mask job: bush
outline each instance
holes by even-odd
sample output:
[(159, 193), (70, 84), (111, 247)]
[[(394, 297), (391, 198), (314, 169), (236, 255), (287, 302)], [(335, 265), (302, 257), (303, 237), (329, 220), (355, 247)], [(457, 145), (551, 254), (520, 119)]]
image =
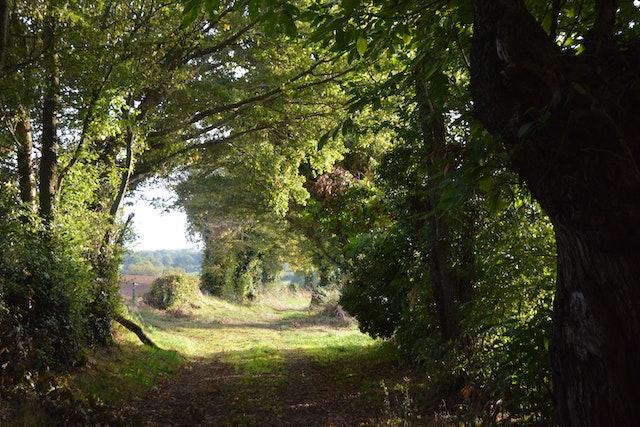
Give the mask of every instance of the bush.
[[(15, 346), (12, 340), (23, 342), (30, 359), (38, 361), (39, 368), (45, 369), (49, 367), (59, 369), (74, 365), (82, 360), (82, 348), (86, 345), (89, 334), (87, 320), (90, 314), (88, 305), (90, 284), (89, 263), (71, 253), (68, 244), (57, 236), (47, 236), (42, 232), (6, 227), (9, 231), (0, 242), (3, 255), (0, 265), (0, 296), (2, 308), (1, 320), (4, 326), (17, 334), (13, 339), (9, 334), (0, 336), (0, 354)], [(27, 350), (32, 344), (33, 350)]]
[(404, 312), (409, 308), (407, 297), (412, 285), (412, 280), (407, 274), (411, 269), (412, 258), (407, 255), (406, 244), (407, 239), (395, 229), (382, 234), (374, 233), (362, 236), (353, 250), (352, 259), (358, 261), (353, 263), (350, 280), (346, 284), (339, 302), (347, 312), (358, 320), (361, 331), (375, 337), (382, 337), (387, 338), (393, 336)]
[(150, 292), (146, 294), (145, 301), (152, 306), (164, 310), (182, 310), (189, 305), (200, 296), (199, 282), (197, 277), (189, 276), (182, 274), (171, 274), (159, 278), (154, 281), (151, 286)]

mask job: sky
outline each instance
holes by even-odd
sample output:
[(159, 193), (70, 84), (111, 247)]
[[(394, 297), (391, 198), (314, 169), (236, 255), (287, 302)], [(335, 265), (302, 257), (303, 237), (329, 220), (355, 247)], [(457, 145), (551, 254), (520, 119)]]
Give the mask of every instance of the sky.
[(201, 247), (199, 243), (188, 240), (189, 236), (186, 227), (186, 213), (176, 210), (166, 211), (160, 207), (154, 207), (148, 200), (156, 198), (161, 198), (169, 203), (172, 197), (172, 192), (160, 184), (146, 185), (142, 190), (138, 190), (126, 198), (124, 211), (126, 219), (130, 212), (134, 212), (133, 229), (138, 237), (137, 242), (129, 245), (134, 250), (184, 249)]

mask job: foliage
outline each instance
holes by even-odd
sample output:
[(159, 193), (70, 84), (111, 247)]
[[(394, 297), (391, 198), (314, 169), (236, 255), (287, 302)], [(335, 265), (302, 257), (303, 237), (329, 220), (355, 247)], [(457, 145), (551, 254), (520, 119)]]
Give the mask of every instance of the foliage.
[[(3, 317), (8, 333), (24, 337), (24, 346), (11, 350), (12, 357), (35, 357), (33, 362), (44, 369), (50, 364), (73, 365), (79, 361), (82, 346), (109, 342), (111, 332), (109, 318), (117, 303), (117, 270), (126, 233), (118, 211), (128, 187), (156, 173), (170, 171), (177, 165), (208, 164), (222, 146), (238, 162), (246, 148), (254, 157), (271, 151), (252, 142), (251, 134), (278, 144), (300, 123), (331, 111), (331, 98), (281, 112), (277, 101), (298, 89), (313, 95), (319, 82), (332, 80), (325, 62), (312, 59), (308, 52), (269, 41), (256, 27), (253, 11), (249, 17), (235, 1), (215, 21), (201, 20), (191, 26), (182, 26), (180, 4), (139, 1), (122, 4), (103, 2), (62, 4), (45, 1), (13, 1), (8, 33), (11, 39), (2, 50), (0, 94), (3, 127), (0, 131), (0, 175), (3, 187), (3, 217), (1, 286)], [(282, 212), (289, 194), (301, 200), (305, 197), (295, 166), (282, 159), (298, 159), (311, 145), (300, 151), (291, 145), (277, 153), (275, 165), (282, 173), (278, 180), (291, 185), (277, 187), (275, 180), (268, 183), (276, 197), (263, 199)], [(262, 277), (273, 277), (273, 256), (263, 262)], [(270, 67), (264, 59), (278, 53), (280, 60)], [(40, 189), (41, 200), (29, 197)], [(249, 274), (241, 275), (247, 289)], [(31, 214), (41, 209), (41, 219)], [(253, 176), (257, 183), (265, 174)], [(50, 136), (45, 142), (43, 130)]]
[(550, 224), (544, 217), (540, 217), (539, 208), (530, 205), (524, 208), (506, 210), (486, 219), (473, 235), (475, 262), (464, 267), (474, 271), (471, 299), (463, 305), (463, 337), (456, 343), (443, 346), (433, 334), (435, 323), (428, 299), (420, 301), (409, 310), (405, 311), (397, 327), (394, 340), (405, 355), (425, 365), (428, 370), (434, 373), (434, 382), (448, 388), (460, 378), (482, 393), (482, 404), (477, 407), (468, 406), (466, 411), (495, 420), (496, 413), (482, 411), (499, 400), (508, 414), (521, 414), (532, 422), (548, 422), (553, 419), (549, 390), (550, 384), (550, 369), (547, 351), (550, 337), (550, 313), (554, 276), (553, 237)]
[(351, 257), (355, 262), (350, 271), (351, 277), (344, 290), (340, 299), (341, 305), (352, 315), (358, 319), (361, 330), (375, 337), (392, 337), (402, 315), (409, 307), (408, 295), (416, 278), (415, 271), (412, 278), (412, 258), (406, 237), (396, 229), (360, 237), (357, 245), (353, 250)]
[(164, 270), (161, 266), (155, 265), (149, 260), (144, 260), (128, 265), (127, 269), (122, 273), (134, 275), (149, 276), (161, 276)]
[[(115, 46), (112, 40), (122, 40), (131, 15), (127, 8), (108, 8), (110, 13), (98, 12), (104, 4), (75, 4), (69, 7), (43, 1), (13, 2), (8, 25), (12, 40), (8, 45), (0, 90), (2, 116), (0, 165), (3, 187), (0, 249), (4, 255), (0, 271), (0, 301), (7, 330), (24, 341), (24, 350), (11, 353), (16, 367), (22, 366), (22, 377), (36, 378), (37, 370), (68, 368), (82, 362), (82, 349), (90, 345), (109, 343), (111, 338), (110, 318), (118, 303), (117, 270), (121, 255), (122, 231), (118, 225), (117, 210), (127, 183), (132, 152), (140, 150), (139, 142), (125, 136), (130, 123), (122, 85), (135, 85), (140, 73), (130, 67), (148, 56), (128, 53), (126, 43)], [(30, 363), (20, 359), (27, 352)]]
[(238, 224), (229, 229), (219, 228), (217, 233), (210, 236), (204, 252), (202, 268), (202, 289), (216, 296), (222, 297), (237, 302), (245, 302), (253, 300), (259, 293), (261, 289), (274, 282), (282, 270), (282, 248), (279, 243), (278, 238), (270, 229), (262, 227), (258, 224), (251, 225), (247, 224), (242, 225)]
[[(110, 341), (109, 314), (115, 310), (123, 231), (117, 214), (124, 191), (154, 174), (172, 175), (193, 231), (202, 235), (206, 246), (201, 260), (203, 290), (238, 301), (252, 300), (266, 284), (275, 280), (284, 260), (311, 276), (316, 272), (321, 286), (346, 284), (341, 301), (371, 336), (390, 337), (405, 358), (431, 367), (445, 378), (459, 373), (482, 388), (486, 399), (502, 401), (506, 412), (538, 423), (551, 419), (546, 388), (549, 381), (547, 352), (554, 248), (550, 224), (505, 168), (511, 156), (471, 118), (468, 54), (472, 12), (469, 2), (451, 1), (436, 9), (433, 2), (336, 1), (328, 2), (193, 0), (163, 4), (138, 0), (123, 5), (100, 1), (92, 3), (14, 2), (1, 84), (3, 127), (0, 131), (0, 176), (3, 186), (0, 202), (0, 308), (2, 364), (12, 362), (5, 383), (37, 388), (47, 369), (80, 362), (83, 346)], [(596, 15), (593, 3), (551, 2), (552, 10), (536, 2), (527, 3), (564, 52), (580, 55), (589, 37), (590, 17)], [(431, 263), (438, 255), (433, 239), (435, 218), (448, 226), (443, 234), (454, 299), (462, 331), (459, 342), (440, 345), (434, 335), (439, 327)], [(126, 255), (122, 272), (157, 275), (174, 268), (196, 271), (197, 255), (164, 253)], [(196, 292), (193, 282), (177, 274), (157, 282), (150, 297), (155, 304), (172, 309), (187, 304)], [(48, 124), (56, 124), (58, 178), (45, 182), (43, 156), (22, 155), (29, 137), (39, 137)], [(622, 4), (613, 24), (621, 41), (634, 40), (639, 32), (637, 5)], [(36, 216), (39, 201), (29, 200), (24, 190), (35, 192), (36, 184), (55, 190), (53, 215)], [(60, 107), (51, 123), (45, 123), (42, 105), (57, 99)], [(430, 139), (440, 123), (444, 134), (439, 152)], [(538, 130), (538, 121), (520, 127), (518, 138)], [(49, 25), (59, 37), (47, 40)]]
[(145, 296), (145, 301), (150, 305), (159, 309), (173, 311), (186, 310), (199, 299), (200, 294), (198, 278), (190, 276), (175, 274), (166, 275), (157, 279), (152, 283), (150, 291)]
[[(73, 247), (60, 236), (41, 237), (46, 233), (28, 211), (16, 210), (7, 205), (7, 197), (3, 196), (0, 202), (3, 213), (0, 217), (0, 226), (4, 231), (0, 240), (0, 247), (4, 254), (0, 263), (0, 292), (3, 323), (7, 326), (3, 335), (3, 348), (12, 349), (16, 358), (16, 366), (44, 369), (77, 363), (81, 358), (80, 349), (87, 339), (86, 308), (85, 303), (90, 301), (91, 279), (88, 262), (80, 257)], [(38, 376), (36, 372), (22, 374)], [(28, 363), (24, 357), (33, 359)], [(17, 381), (24, 378), (13, 378)]]
[(0, 263), (0, 363), (3, 367), (0, 386), (3, 397), (28, 402), (32, 400), (48, 419), (79, 424), (116, 421), (99, 403), (84, 402), (59, 375), (62, 370), (85, 363), (85, 349), (91, 345), (104, 343), (105, 337), (111, 337), (109, 313), (115, 309), (116, 301), (109, 289), (95, 283), (106, 279), (96, 276), (83, 250), (72, 237), (75, 232), (61, 226), (55, 229), (44, 228), (32, 211), (26, 206), (15, 207), (8, 191), (0, 197), (0, 227), (3, 231), (0, 241), (0, 249), (4, 254)]

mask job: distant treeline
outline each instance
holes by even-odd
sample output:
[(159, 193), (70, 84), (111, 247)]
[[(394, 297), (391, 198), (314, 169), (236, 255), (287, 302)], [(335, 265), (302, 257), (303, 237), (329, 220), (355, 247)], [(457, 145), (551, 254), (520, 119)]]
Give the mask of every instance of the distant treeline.
[(202, 254), (200, 250), (194, 249), (182, 249), (180, 250), (136, 251), (125, 254), (121, 271), (122, 274), (158, 276), (174, 271), (174, 272), (184, 270), (185, 273), (195, 273), (200, 271)]

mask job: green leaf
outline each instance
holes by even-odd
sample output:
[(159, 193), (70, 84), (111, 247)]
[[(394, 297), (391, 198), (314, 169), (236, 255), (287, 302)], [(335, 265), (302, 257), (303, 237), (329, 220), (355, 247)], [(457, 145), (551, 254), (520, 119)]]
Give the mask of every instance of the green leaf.
[(483, 176), (478, 182), (478, 186), (480, 190), (486, 193), (490, 192), (493, 186), (493, 177), (489, 176)]
[(183, 28), (188, 26), (194, 22), (198, 16), (201, 10), (203, 0), (188, 0), (185, 4), (182, 17), (182, 26)]
[(265, 35), (268, 37), (274, 36), (278, 33), (278, 29), (279, 19), (277, 14), (270, 10), (264, 14), (263, 18)]
[(205, 10), (207, 14), (210, 19), (215, 19), (218, 13), (219, 7), (220, 9), (221, 0), (205, 0), (204, 2)]
[(362, 37), (358, 37), (356, 44), (356, 48), (358, 53), (362, 58), (367, 50), (368, 46), (366, 38)]
[(360, 4), (360, 0), (343, 0), (342, 2), (342, 6), (346, 14), (351, 14)]
[(248, 5), (248, 14), (250, 19), (253, 20), (257, 18), (259, 16), (260, 12), (260, 2), (258, 1), (250, 1)]
[(528, 122), (523, 124), (519, 129), (517, 134), (518, 138), (521, 138), (528, 134), (532, 131), (534, 126), (537, 123), (534, 121), (532, 122)]
[(284, 34), (292, 38), (297, 36), (298, 32), (297, 27), (294, 20), (292, 16), (289, 12), (285, 11), (280, 14), (280, 22), (283, 28)]
[(488, 206), (490, 214), (495, 215), (499, 212), (504, 208), (506, 204), (504, 199), (502, 196), (501, 192), (498, 188), (494, 187), (487, 197)]
[(326, 133), (322, 135), (318, 141), (317, 145), (317, 149), (319, 150), (322, 150), (327, 143), (330, 137), (331, 136), (327, 133)]

